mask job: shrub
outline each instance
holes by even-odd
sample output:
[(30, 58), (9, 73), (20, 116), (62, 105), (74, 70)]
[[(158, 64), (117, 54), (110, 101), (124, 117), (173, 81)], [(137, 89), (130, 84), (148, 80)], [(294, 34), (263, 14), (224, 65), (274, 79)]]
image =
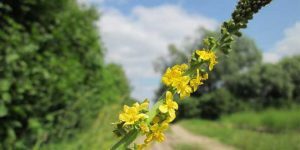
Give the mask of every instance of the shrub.
[(111, 65), (105, 66), (103, 59), (104, 50), (99, 40), (98, 31), (94, 23), (98, 16), (93, 9), (78, 6), (75, 0), (4, 0), (0, 2), (0, 29), (0, 106), (0, 149), (26, 149), (32, 147), (33, 145), (64, 137), (71, 137), (75, 133), (75, 129), (84, 127), (91, 122), (92, 119), (96, 117), (102, 105), (115, 101), (128, 98), (128, 84), (123, 72), (119, 66)]

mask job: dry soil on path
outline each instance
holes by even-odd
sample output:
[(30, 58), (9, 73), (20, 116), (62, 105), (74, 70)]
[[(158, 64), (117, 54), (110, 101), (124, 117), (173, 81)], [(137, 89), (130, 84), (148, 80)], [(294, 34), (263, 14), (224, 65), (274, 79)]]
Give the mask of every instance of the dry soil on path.
[(227, 145), (223, 144), (218, 141), (205, 136), (198, 135), (194, 135), (194, 134), (188, 131), (179, 125), (172, 125), (171, 128), (171, 132), (166, 133), (166, 139), (164, 142), (160, 143), (156, 143), (152, 145), (151, 149), (154, 150), (173, 150), (176, 145), (180, 144), (195, 145), (199, 146), (201, 150), (234, 150), (234, 148)]

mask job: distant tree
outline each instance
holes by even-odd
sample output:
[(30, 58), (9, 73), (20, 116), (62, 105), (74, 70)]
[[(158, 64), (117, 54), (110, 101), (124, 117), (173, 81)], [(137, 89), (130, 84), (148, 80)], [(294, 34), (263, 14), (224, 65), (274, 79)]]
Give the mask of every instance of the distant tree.
[(266, 64), (256, 67), (249, 71), (229, 78), (226, 82), (226, 87), (238, 98), (251, 104), (253, 108), (258, 109), (263, 109), (269, 107), (281, 107), (289, 105), (292, 99), (292, 94), (294, 87), (290, 77), (284, 70), (280, 65), (274, 64)]
[(284, 71), (290, 78), (294, 86), (294, 89), (292, 93), (293, 100), (299, 104), (300, 102), (300, 76), (299, 78), (300, 72), (300, 55), (292, 57), (288, 57), (284, 59), (279, 63), (281, 67)]

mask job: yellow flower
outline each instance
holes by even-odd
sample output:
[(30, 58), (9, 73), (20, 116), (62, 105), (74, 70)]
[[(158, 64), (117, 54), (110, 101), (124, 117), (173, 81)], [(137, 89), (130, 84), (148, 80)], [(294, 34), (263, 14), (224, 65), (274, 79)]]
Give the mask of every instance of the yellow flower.
[(172, 84), (176, 78), (180, 77), (182, 73), (183, 72), (178, 71), (180, 70), (172, 69), (168, 68), (164, 75), (163, 74), (162, 80), (164, 84), (168, 86)]
[(163, 104), (159, 106), (159, 110), (163, 113), (167, 113), (168, 112), (170, 117), (173, 118), (177, 117), (175, 115), (175, 110), (179, 109), (178, 108), (178, 104), (174, 101), (173, 100), (173, 96), (171, 92), (169, 91), (166, 92), (166, 97), (165, 104)]
[(216, 57), (214, 53), (213, 54), (210, 60), (209, 69), (210, 71), (213, 70), (214, 65), (217, 64)]
[(167, 119), (162, 122), (165, 123), (169, 123), (173, 121), (176, 117), (176, 116), (173, 117), (169, 116), (166, 118)]
[(140, 120), (140, 119), (144, 119), (149, 117), (145, 114), (141, 113), (139, 113), (139, 110), (135, 107), (130, 107), (126, 105), (124, 105), (123, 111), (124, 112), (119, 115), (119, 120), (125, 122), (124, 125), (131, 125)]
[(200, 59), (205, 60), (209, 60), (211, 56), (209, 51), (203, 50), (196, 50), (196, 54), (198, 54), (200, 58)]
[(188, 69), (188, 65), (186, 64), (182, 64), (180, 65), (176, 65), (172, 67), (172, 68), (180, 71), (183, 72)]
[(168, 128), (168, 124), (166, 123), (162, 123), (161, 125), (155, 124), (153, 126), (152, 125), (150, 129), (151, 131), (152, 132), (146, 135), (145, 143), (148, 143), (154, 140), (160, 142), (164, 141), (165, 139), (165, 135), (164, 137), (163, 131), (167, 129)]
[(199, 74), (199, 69), (197, 69), (197, 74), (196, 78), (191, 80), (190, 82), (190, 86), (193, 88), (194, 92), (197, 90), (198, 86), (203, 84), (202, 80), (205, 78), (202, 78)]
[(182, 76), (175, 87), (177, 91), (177, 92), (180, 96), (181, 99), (185, 97), (190, 96), (190, 93), (192, 93), (192, 89), (188, 84), (190, 80), (190, 77), (188, 76), (183, 76), (183, 78)]
[(149, 128), (147, 124), (143, 122), (139, 124), (139, 126), (142, 132), (145, 133), (149, 132)]
[(185, 70), (189, 69), (187, 64), (183, 64), (181, 65), (176, 65), (171, 68), (168, 68), (162, 78), (163, 83), (168, 86), (172, 85), (173, 86), (175, 85), (178, 79), (179, 78), (184, 74)]
[(209, 61), (209, 70), (211, 71), (213, 68), (215, 64), (217, 64), (216, 58), (217, 58), (214, 52), (212, 51), (200, 50), (196, 50), (196, 54), (199, 55), (199, 58), (206, 61)]

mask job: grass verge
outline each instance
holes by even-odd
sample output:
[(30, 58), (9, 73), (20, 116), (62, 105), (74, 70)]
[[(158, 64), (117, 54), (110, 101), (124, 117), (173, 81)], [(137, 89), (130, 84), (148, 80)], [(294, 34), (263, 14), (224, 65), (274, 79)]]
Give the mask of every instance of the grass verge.
[(57, 143), (44, 144), (41, 148), (43, 150), (59, 150), (57, 149), (66, 150), (99, 150), (110, 149), (110, 148), (116, 141), (117, 138), (113, 135), (112, 130), (113, 132), (113, 126), (111, 123), (117, 120), (117, 114), (121, 107), (118, 105), (111, 105), (109, 106), (104, 106), (99, 113), (98, 117), (90, 128), (77, 134), (72, 140), (64, 140)]
[[(299, 126), (295, 126), (299, 121), (300, 112), (295, 110), (287, 111), (282, 111), (270, 110), (268, 111), (259, 113), (259, 114), (250, 112), (246, 113), (235, 114), (235, 115), (222, 118), (220, 121), (214, 121), (196, 120), (198, 119), (190, 120), (185, 120), (180, 122), (181, 125), (193, 133), (208, 136), (217, 139), (222, 142), (236, 147), (240, 149), (247, 150), (268, 150), (273, 149), (296, 150), (300, 149), (300, 137)], [(272, 132), (268, 132), (271, 128)], [(265, 130), (258, 130), (260, 129), (267, 129)]]

